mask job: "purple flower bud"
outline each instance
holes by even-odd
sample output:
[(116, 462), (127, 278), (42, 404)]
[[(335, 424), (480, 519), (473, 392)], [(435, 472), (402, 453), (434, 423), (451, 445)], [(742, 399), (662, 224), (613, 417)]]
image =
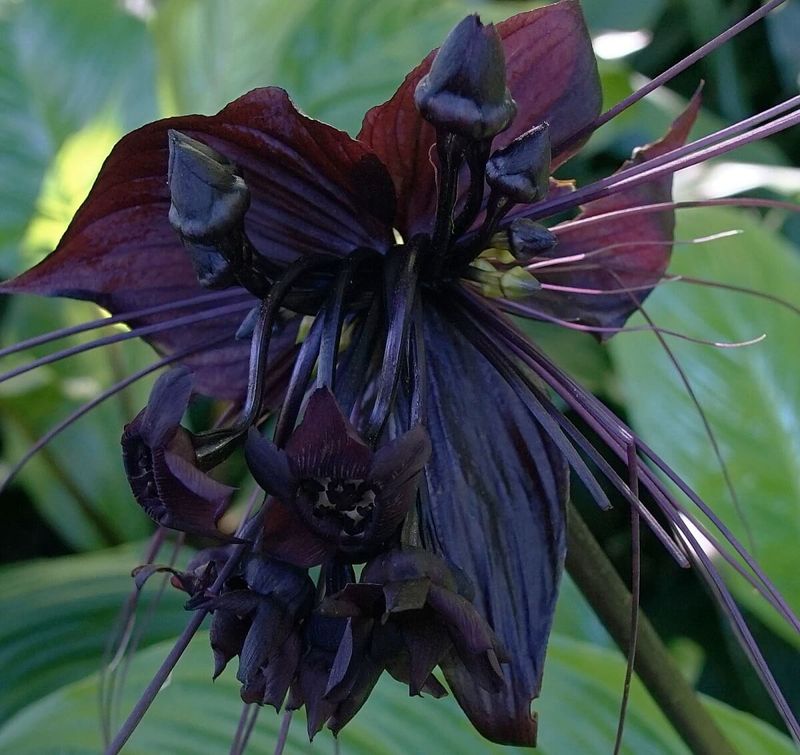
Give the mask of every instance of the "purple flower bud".
[(557, 245), (557, 237), (547, 227), (535, 222), (521, 217), (513, 222), (508, 232), (509, 249), (516, 260), (526, 260), (551, 249)]
[(495, 152), (488, 161), (486, 169), (486, 181), (494, 190), (518, 203), (528, 204), (544, 198), (548, 194), (551, 157), (551, 150), (549, 126), (546, 122), (529, 130), (515, 139), (502, 149)]
[(169, 220), (174, 229), (183, 237), (195, 241), (206, 242), (227, 233), (241, 224), (250, 202), (250, 193), (242, 178), (237, 174), (235, 166), (229, 160), (212, 148), (175, 130), (169, 130), (169, 152), (168, 181), (171, 197)]
[(506, 85), (505, 59), (500, 39), (493, 25), (484, 26), (477, 15), (470, 15), (458, 24), (450, 33), (438, 51), (428, 74), (421, 79), (414, 92), (414, 101), (421, 114), (436, 127), (457, 133), (472, 140), (481, 140), (495, 136), (508, 126), (516, 113), (516, 106)]
[[(457, 576), (443, 559), (418, 547), (388, 550), (368, 563), (363, 570), (359, 584), (351, 584), (322, 603), (319, 610), (325, 616), (349, 619), (351, 635), (355, 637), (366, 634), (365, 646), (371, 649), (372, 661), (377, 661), (396, 678), (407, 683), (412, 695), (425, 691), (439, 697), (444, 691), (431, 673), (438, 664), (447, 672), (452, 668), (471, 677), (475, 685), (491, 694), (502, 690), (505, 683), (500, 663), (506, 660), (506, 654), (490, 626), (460, 589), (463, 575)], [(358, 675), (363, 656), (345, 645), (346, 633), (332, 668), (328, 698), (338, 699), (350, 690), (345, 682)]]

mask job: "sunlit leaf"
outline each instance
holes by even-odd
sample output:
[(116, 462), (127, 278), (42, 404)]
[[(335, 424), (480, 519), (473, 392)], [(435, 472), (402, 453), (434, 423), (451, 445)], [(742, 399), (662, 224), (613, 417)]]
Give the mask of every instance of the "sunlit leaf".
[[(739, 511), (726, 489), (722, 473), (700, 419), (676, 371), (652, 334), (626, 334), (613, 339), (613, 353), (623, 381), (635, 426), (686, 479), (751, 550), (796, 611), (800, 608), (800, 583), (797, 579), (797, 543), (800, 538), (800, 396), (797, 377), (800, 372), (800, 351), (797, 347), (798, 314), (774, 303), (741, 294), (677, 282), (661, 287), (646, 306), (658, 326), (716, 341), (738, 342), (766, 334), (765, 341), (745, 348), (727, 349), (670, 340), (670, 345), (691, 382), (715, 432), (739, 499)], [(743, 213), (712, 210), (691, 210), (680, 216), (676, 237), (686, 239), (739, 228), (744, 234), (703, 246), (679, 247), (674, 257), (674, 272), (753, 288), (796, 303), (800, 284), (800, 261), (790, 248), (764, 225)], [(766, 620), (775, 617), (751, 589), (736, 581), (737, 596)]]

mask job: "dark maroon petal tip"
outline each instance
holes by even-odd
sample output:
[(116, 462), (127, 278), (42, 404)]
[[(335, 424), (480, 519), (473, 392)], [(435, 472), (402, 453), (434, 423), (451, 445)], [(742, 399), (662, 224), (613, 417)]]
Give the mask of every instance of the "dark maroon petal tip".
[(298, 567), (309, 568), (322, 564), (335, 550), (335, 546), (319, 537), (307, 527), (295, 512), (294, 508), (275, 498), (269, 498), (266, 507), (262, 540), (264, 549), (269, 555)]
[(308, 400), (303, 419), (285, 447), (292, 471), (296, 478), (307, 478), (366, 479), (372, 457), (372, 451), (361, 439), (352, 425), (342, 412), (329, 388), (323, 386), (312, 393)]
[(192, 391), (193, 379), (191, 370), (185, 367), (176, 367), (162, 374), (155, 382), (141, 420), (140, 432), (143, 439), (152, 449), (162, 447), (173, 437), (188, 406)]

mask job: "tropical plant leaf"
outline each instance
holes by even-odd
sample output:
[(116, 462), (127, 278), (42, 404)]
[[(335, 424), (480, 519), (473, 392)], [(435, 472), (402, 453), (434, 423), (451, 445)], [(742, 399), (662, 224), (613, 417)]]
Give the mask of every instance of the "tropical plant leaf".
[[(541, 721), (538, 751), (544, 755), (562, 755), (573, 752), (583, 755), (607, 755), (613, 743), (624, 664), (620, 654), (559, 637), (553, 637), (545, 692), (538, 706)], [(230, 670), (211, 685), (211, 656), (206, 635), (198, 636), (124, 750), (130, 755), (170, 752), (174, 755), (216, 755), (229, 749), (241, 707), (234, 673)], [(446, 753), (513, 755), (531, 751), (490, 744), (475, 733), (451, 697), (434, 701), (408, 697), (402, 686), (385, 677), (377, 686), (365, 707), (340, 735), (340, 750), (350, 755), (405, 755), (409, 753)], [(53, 755), (66, 752), (75, 755), (97, 753), (101, 747), (96, 714), (97, 677), (92, 676), (62, 688), (24, 709), (0, 728), (0, 749), (22, 755)], [(623, 749), (624, 755), (685, 755), (689, 752), (640, 685), (635, 682)], [(791, 755), (793, 748), (787, 739), (760, 721), (708, 699), (710, 710), (742, 752), (757, 752), (763, 755)], [(129, 709), (172, 643), (163, 643), (138, 653), (131, 668), (122, 709)], [(273, 752), (280, 720), (270, 708), (262, 710), (247, 751), (255, 755)], [(287, 753), (329, 753), (332, 747), (328, 734), (322, 733), (309, 745), (301, 713), (290, 729)]]
[[(99, 670), (106, 645), (114, 632), (117, 617), (132, 588), (131, 569), (141, 562), (144, 546), (129, 545), (121, 548), (83, 555), (29, 562), (0, 569), (0, 665), (3, 669), (3, 692), (0, 696), (0, 721), (4, 721), (21, 708), (72, 682)], [(188, 616), (181, 609), (184, 597), (177, 590), (169, 589), (149, 620), (151, 628), (142, 636), (142, 647), (170, 637), (182, 628)], [(155, 578), (141, 606), (145, 613), (151, 596), (157, 592)]]
[(0, 268), (6, 274), (17, 269), (16, 247), (30, 218), (46, 169), (66, 137), (78, 130), (103, 110), (120, 118), (122, 128), (131, 128), (155, 115), (154, 70), (151, 43), (144, 24), (124, 11), (116, 0), (77, 0), (67, 3), (56, 0), (43, 0), (35, 3), (10, 3), (3, 6), (0, 21), (0, 131), (3, 147), (0, 157), (0, 250), (4, 251)]
[[(800, 583), (797, 579), (797, 543), (800, 536), (800, 394), (796, 375), (800, 374), (800, 351), (797, 347), (798, 314), (780, 305), (742, 294), (677, 282), (661, 286), (645, 307), (658, 326), (716, 341), (736, 342), (767, 334), (765, 341), (745, 348), (727, 349), (669, 340), (669, 344), (691, 383), (715, 433), (739, 500), (738, 510), (725, 486), (723, 475), (701, 421), (675, 369), (652, 334), (625, 334), (613, 339), (613, 351), (636, 428), (694, 488), (754, 554), (796, 612), (800, 609)], [(775, 233), (745, 213), (704, 209), (687, 211), (679, 219), (676, 237), (684, 240), (739, 228), (743, 234), (704, 246), (677, 247), (672, 272), (753, 288), (796, 304), (800, 283), (800, 259)], [(794, 641), (798, 639), (748, 586), (736, 579), (732, 584), (739, 599)]]

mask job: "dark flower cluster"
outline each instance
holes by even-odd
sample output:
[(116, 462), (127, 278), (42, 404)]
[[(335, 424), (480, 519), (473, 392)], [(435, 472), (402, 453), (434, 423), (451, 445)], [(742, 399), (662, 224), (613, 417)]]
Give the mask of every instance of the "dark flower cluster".
[[(544, 382), (578, 411), (660, 502), (673, 500), (659, 477), (631, 460), (652, 453), (520, 334), (506, 313), (586, 327), (603, 338), (619, 330), (661, 278), (668, 264), (674, 224), (670, 166), (657, 170), (682, 148), (700, 105), (697, 96), (661, 140), (639, 149), (612, 182), (587, 195), (551, 175), (577, 151), (598, 124), (602, 96), (590, 40), (578, 3), (567, 0), (489, 26), (470, 15), (405, 80), (391, 99), (367, 112), (357, 139), (301, 114), (280, 88), (256, 89), (212, 116), (175, 117), (137, 129), (118, 143), (55, 253), (4, 290), (88, 298), (119, 314), (176, 367), (157, 380), (147, 407), (125, 428), (121, 445), (134, 498), (160, 526), (223, 541), (172, 577), (193, 610), (209, 612), (216, 676), (236, 657), (244, 702), (307, 710), (309, 736), (327, 725), (336, 733), (355, 715), (384, 671), (408, 685), (410, 694), (446, 695), (437, 668), (475, 728), (494, 742), (534, 745), (537, 725), (530, 703), (538, 694), (564, 557), (569, 466), (602, 506), (608, 503), (580, 448), (637, 508), (640, 501), (550, 400)], [(233, 534), (217, 529), (234, 492), (208, 474), (243, 447), (248, 470), (265, 494), (263, 506)], [(232, 402), (231, 420), (197, 434), (180, 425), (193, 392)], [(650, 514), (648, 522), (679, 560), (685, 553)], [(578, 219), (553, 221), (579, 206)]]

